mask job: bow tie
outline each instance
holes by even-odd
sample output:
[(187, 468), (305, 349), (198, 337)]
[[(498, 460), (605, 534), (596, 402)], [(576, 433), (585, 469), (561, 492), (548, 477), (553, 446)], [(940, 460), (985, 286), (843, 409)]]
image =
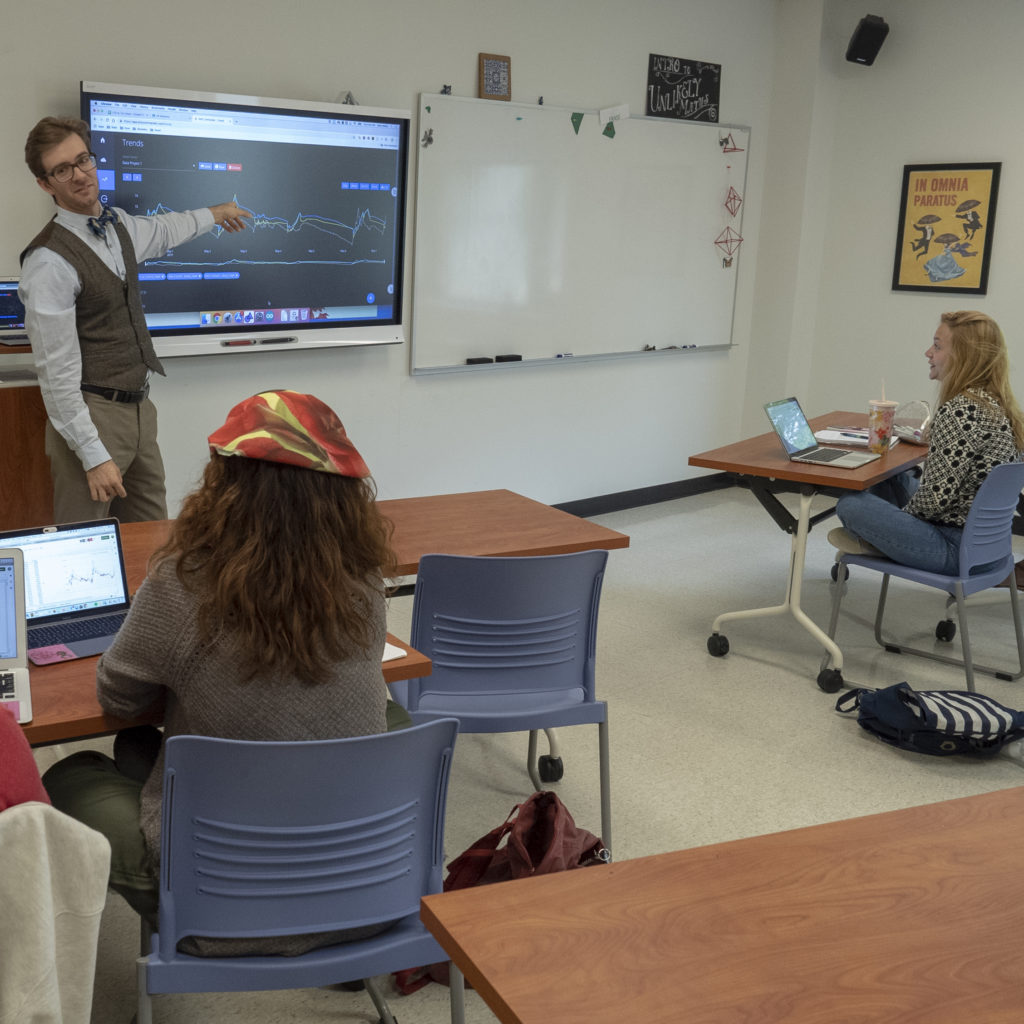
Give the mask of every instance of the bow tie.
[(105, 237), (106, 224), (116, 224), (118, 221), (118, 214), (106, 206), (103, 206), (100, 217), (90, 217), (87, 222), (89, 228), (95, 236), (102, 238)]

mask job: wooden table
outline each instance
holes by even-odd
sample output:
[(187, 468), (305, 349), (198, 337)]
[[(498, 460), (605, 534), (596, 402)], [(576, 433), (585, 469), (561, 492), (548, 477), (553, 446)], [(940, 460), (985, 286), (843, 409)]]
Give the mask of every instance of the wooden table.
[(421, 555), (429, 553), (498, 556), (523, 556), (562, 554), (585, 550), (626, 548), (630, 537), (507, 490), (502, 489), (380, 501), (379, 507), (395, 526), (393, 542), (398, 558), (400, 575), (414, 575)]
[[(421, 554), (437, 552), (479, 555), (553, 554), (598, 548), (628, 547), (629, 537), (506, 490), (496, 490), (380, 502), (382, 510), (395, 523), (394, 542), (401, 575), (415, 574)], [(22, 728), (31, 743), (37, 745), (112, 733), (130, 723), (104, 714), (95, 697), (95, 657), (30, 669), (34, 718)], [(129, 591), (133, 594), (144, 581), (149, 555), (169, 536), (171, 521), (125, 524), (121, 527)], [(430, 659), (389, 634), (388, 641), (408, 651), (407, 657), (383, 663), (384, 680), (389, 683), (425, 676), (430, 672)]]
[[(923, 461), (927, 453), (926, 447), (901, 443), (878, 459), (856, 469), (844, 469), (789, 461), (774, 430), (750, 439), (690, 457), (689, 464), (731, 473), (747, 486), (780, 527), (792, 537), (785, 599), (780, 605), (722, 613), (714, 621), (708, 643), (709, 653), (721, 657), (729, 651), (728, 641), (721, 632), (722, 624), (730, 620), (790, 614), (828, 651), (831, 667), (822, 669), (818, 677), (819, 687), (832, 692), (841, 686), (842, 654), (838, 646), (803, 610), (800, 604), (807, 538), (812, 526), (833, 515), (834, 506), (811, 517), (810, 510), (813, 499), (818, 493), (836, 497), (847, 491), (862, 491)], [(809, 421), (815, 430), (834, 425), (866, 426), (867, 414), (844, 411), (835, 411)], [(799, 493), (799, 512), (795, 518), (776, 497), (777, 493)]]
[[(107, 714), (101, 708), (95, 695), (95, 673), (98, 656), (44, 666), (30, 666), (30, 680), (32, 689), (33, 719), (22, 728), (32, 746), (86, 738), (115, 732), (126, 725), (160, 721), (162, 716), (157, 712), (128, 722)], [(127, 523), (121, 526), (129, 591), (134, 594), (145, 577), (149, 556), (169, 535), (171, 521)], [(406, 657), (382, 663), (384, 680), (389, 683), (429, 675), (431, 664), (429, 658), (389, 634), (388, 641), (408, 651)]]
[(1017, 1024), (1024, 1019), (1024, 956), (1020, 942), (1024, 897), (1024, 787), (919, 807), (617, 863), (425, 897), (421, 918), (503, 1024), (639, 1021), (648, 1024)]

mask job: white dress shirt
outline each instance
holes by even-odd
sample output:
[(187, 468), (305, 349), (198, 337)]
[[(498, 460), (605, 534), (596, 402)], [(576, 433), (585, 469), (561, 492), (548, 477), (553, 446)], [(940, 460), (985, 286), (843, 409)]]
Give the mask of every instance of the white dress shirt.
[[(76, 327), (75, 306), (82, 285), (76, 269), (53, 250), (41, 247), (33, 250), (23, 262), (19, 296), (26, 309), (26, 326), (44, 404), (51, 423), (79, 457), (86, 471), (111, 459), (97, 434), (81, 391), (82, 370), (81, 353)], [(128, 231), (139, 264), (213, 228), (213, 213), (206, 207), (197, 210), (146, 217), (134, 217), (117, 208), (119, 220)], [(79, 238), (123, 281), (126, 273), (117, 232), (111, 226), (101, 238), (88, 229), (88, 216), (57, 207), (56, 222)]]

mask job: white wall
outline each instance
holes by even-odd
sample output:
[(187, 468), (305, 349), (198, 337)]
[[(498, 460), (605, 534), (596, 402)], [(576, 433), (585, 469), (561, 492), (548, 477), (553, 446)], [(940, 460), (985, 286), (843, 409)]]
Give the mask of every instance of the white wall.
[[(206, 457), (204, 440), (234, 401), (266, 387), (290, 387), (315, 393), (336, 408), (373, 471), (384, 497), (505, 486), (554, 503), (686, 478), (686, 456), (739, 436), (748, 354), (764, 340), (750, 336), (773, 66), (776, 4), (765, 0), (502, 0), (449, 0), (443, 6), (412, 0), (297, 0), (289, 4), (232, 0), (95, 0), (91, 3), (56, 0), (22, 7), (17, 26), (0, 40), (0, 121), (9, 144), (0, 155), (0, 172), (6, 185), (0, 267), (15, 269), (19, 250), (50, 214), (49, 202), (30, 177), (21, 159), (22, 140), (35, 120), (47, 113), (76, 113), (79, 79), (330, 101), (349, 89), (362, 104), (416, 110), (418, 94), (451, 84), (456, 95), (476, 95), (476, 55), (483, 50), (512, 56), (513, 100), (592, 108), (623, 102), (642, 113), (648, 53), (656, 52), (723, 63), (722, 120), (753, 127), (733, 350), (666, 358), (515, 368), (514, 372), (410, 377), (405, 348), (174, 359), (168, 362), (168, 379), (155, 385), (172, 508), (192, 485)], [(227, 198), (196, 195), (196, 206)]]
[[(923, 358), (941, 311), (977, 308), (993, 316), (1003, 328), (1010, 348), (1016, 395), (1024, 397), (1024, 331), (1021, 326), (1022, 260), (1019, 233), (1022, 220), (1024, 143), (1018, 116), (1024, 99), (1024, 80), (1020, 73), (1020, 55), (1024, 39), (1024, 6), (1016, 0), (985, 0), (968, 4), (952, 0), (878, 0), (869, 6), (857, 0), (826, 0), (819, 86), (835, 95), (835, 133), (829, 163), (811, 187), (807, 204), (816, 208), (822, 238), (820, 288), (805, 312), (816, 333), (808, 390), (814, 412), (861, 406), (878, 392), (884, 374), (888, 397), (904, 400), (936, 397)], [(892, 292), (891, 281), (902, 171), (904, 164), (1001, 160), (1003, 164), (987, 296)], [(891, 30), (873, 67), (863, 68), (842, 60), (851, 32), (866, 9), (885, 18)]]

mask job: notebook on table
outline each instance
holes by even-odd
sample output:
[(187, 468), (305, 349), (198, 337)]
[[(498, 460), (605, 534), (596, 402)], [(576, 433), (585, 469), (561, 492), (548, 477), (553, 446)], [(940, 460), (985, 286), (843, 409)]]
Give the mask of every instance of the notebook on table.
[(819, 445), (812, 429), (795, 396), (767, 403), (764, 407), (772, 425), (791, 461), (824, 465), (831, 467), (850, 469), (857, 468), (880, 457), (873, 453)]
[(24, 566), (22, 552), (17, 548), (0, 548), (0, 702), (8, 711), (0, 710), (0, 714), (11, 712), (20, 724), (32, 719), (32, 711), (27, 652), (24, 593)]
[(45, 664), (100, 654), (109, 647), (129, 608), (129, 598), (119, 526), (115, 518), (87, 522), (41, 527), (0, 533), (0, 545), (19, 548), (23, 552), (25, 571), (25, 610), (28, 632), (28, 658), (35, 664)]

